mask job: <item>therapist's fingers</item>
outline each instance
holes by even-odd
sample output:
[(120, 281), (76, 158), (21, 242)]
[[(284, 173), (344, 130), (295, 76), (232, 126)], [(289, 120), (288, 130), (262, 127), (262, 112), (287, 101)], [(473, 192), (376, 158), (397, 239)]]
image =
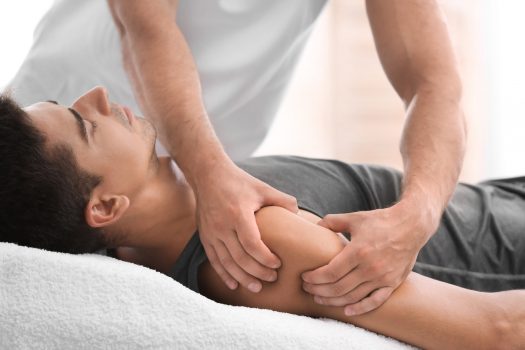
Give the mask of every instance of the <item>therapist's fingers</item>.
[(209, 244), (205, 244), (203, 241), (203, 245), (207, 256), (210, 263), (218, 275), (221, 279), (229, 288), (233, 290), (237, 288), (238, 284), (236, 280), (226, 271), (220, 262), (219, 257), (218, 257), (214, 247)]
[(356, 251), (352, 248), (352, 244), (348, 244), (327, 264), (311, 271), (306, 272), (301, 275), (304, 282), (312, 284), (321, 284), (334, 283), (340, 280), (344, 276), (354, 269), (357, 265)]
[(346, 306), (344, 310), (345, 315), (352, 316), (364, 314), (377, 308), (383, 304), (390, 296), (395, 289), (392, 287), (385, 287), (377, 289), (373, 292), (367, 297), (357, 303)]
[[(223, 241), (230, 254), (236, 263), (249, 274), (255, 277), (269, 282), (274, 282), (277, 278), (277, 272), (273, 269), (268, 268), (261, 264), (257, 261), (245, 251), (238, 240), (236, 235), (231, 235), (227, 241)], [(247, 287), (247, 285), (243, 287)]]
[[(252, 212), (247, 215), (242, 213), (242, 218), (237, 226), (237, 235), (240, 243), (245, 251), (258, 262), (266, 267), (274, 269), (280, 267), (280, 259), (274, 254), (270, 250), (264, 243), (261, 238), (258, 226), (256, 222), (254, 213)], [(253, 275), (258, 278), (265, 279), (260, 275)]]
[(277, 190), (267, 185), (263, 194), (263, 206), (278, 206), (288, 210), (293, 213), (298, 213), (299, 210), (296, 198), (283, 192)]
[(262, 284), (259, 280), (252, 276), (239, 266), (235, 261), (230, 254), (224, 243), (220, 242), (216, 247), (217, 254), (219, 258), (220, 263), (229, 274), (244, 287), (251, 291), (255, 293), (259, 292), (262, 288)]
[(323, 217), (324, 218), (317, 223), (321, 226), (336, 232), (350, 232), (351, 228), (351, 224), (355, 221), (355, 219), (359, 217), (359, 213), (355, 213), (333, 214), (329, 214)]
[(378, 286), (373, 282), (365, 282), (357, 287), (349, 293), (339, 297), (323, 297), (316, 295), (314, 297), (314, 302), (315, 302), (321, 305), (334, 306), (344, 306), (356, 303), (360, 301), (369, 295), (371, 290), (375, 290)]
[[(353, 292), (354, 289), (368, 281), (366, 270), (358, 267), (353, 270), (337, 281), (333, 283), (317, 284), (303, 283), (303, 289), (311, 294), (322, 297), (326, 297), (330, 298), (335, 297), (341, 297)], [(353, 302), (359, 301), (358, 299)]]

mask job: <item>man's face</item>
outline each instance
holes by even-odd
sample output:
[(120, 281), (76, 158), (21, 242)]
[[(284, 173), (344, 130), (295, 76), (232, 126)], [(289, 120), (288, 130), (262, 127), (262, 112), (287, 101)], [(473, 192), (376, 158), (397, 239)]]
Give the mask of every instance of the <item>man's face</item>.
[(144, 186), (157, 165), (157, 157), (155, 153), (155, 147), (156, 132), (152, 125), (144, 119), (136, 117), (126, 108), (109, 102), (105, 89), (98, 87), (89, 91), (77, 99), (70, 108), (50, 102), (39, 102), (23, 109), (29, 114), (35, 127), (45, 134), (47, 139), (46, 146), (67, 145), (72, 149), (78, 164), (83, 170), (102, 177), (103, 181), (99, 186), (105, 191), (133, 196)]

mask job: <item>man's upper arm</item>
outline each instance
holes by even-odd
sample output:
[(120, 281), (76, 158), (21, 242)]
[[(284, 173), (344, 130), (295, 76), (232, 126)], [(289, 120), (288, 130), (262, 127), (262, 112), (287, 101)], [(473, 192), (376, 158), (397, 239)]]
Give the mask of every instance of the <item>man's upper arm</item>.
[(280, 257), (282, 265), (278, 270), (278, 278), (276, 282), (270, 283), (263, 282), (263, 290), (258, 293), (252, 293), (243, 288), (239, 288), (233, 291), (226, 288), (209, 264), (202, 266), (199, 275), (199, 284), (204, 295), (222, 303), (268, 309), (311, 316), (330, 316), (329, 312), (333, 313), (337, 312), (343, 318), (343, 309), (318, 305), (313, 302), (313, 297), (302, 290), (302, 284), (301, 273), (325, 265), (343, 248), (344, 244), (340, 237), (331, 231), (308, 221), (299, 216), (279, 207), (265, 207), (257, 212), (256, 217), (262, 239), (272, 251)]
[(422, 85), (439, 83), (445, 80), (444, 88), (451, 89), (451, 95), (456, 93), (455, 89), (460, 88), (460, 80), (456, 65), (453, 51), (444, 16), (435, 0), (394, 0), (390, 1), (376, 0), (366, 0), (367, 12), (379, 56), (384, 69), (390, 81), (402, 99), (407, 103)]

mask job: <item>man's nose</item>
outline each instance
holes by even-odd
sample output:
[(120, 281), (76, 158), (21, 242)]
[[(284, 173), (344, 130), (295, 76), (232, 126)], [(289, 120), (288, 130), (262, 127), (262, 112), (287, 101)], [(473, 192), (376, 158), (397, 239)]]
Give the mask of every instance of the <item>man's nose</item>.
[(96, 86), (87, 92), (75, 101), (72, 105), (82, 105), (85, 107), (94, 108), (100, 113), (104, 115), (110, 115), (111, 111), (111, 106), (109, 101), (107, 89), (101, 86)]

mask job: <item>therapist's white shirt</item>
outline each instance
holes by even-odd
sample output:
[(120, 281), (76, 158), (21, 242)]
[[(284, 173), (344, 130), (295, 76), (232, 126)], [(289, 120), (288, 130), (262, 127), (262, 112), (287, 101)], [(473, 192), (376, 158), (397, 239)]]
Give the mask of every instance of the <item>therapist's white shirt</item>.
[[(265, 137), (273, 120), (294, 67), (315, 21), (327, 0), (180, 0), (176, 21), (189, 45), (199, 71), (202, 86), (204, 102), (212, 124), (227, 153), (235, 160), (246, 158), (253, 153)], [(72, 103), (76, 97), (98, 84), (107, 87), (112, 101), (127, 105), (140, 115), (140, 110), (134, 98), (130, 83), (122, 66), (119, 38), (105, 0), (56, 0), (53, 6), (43, 18), (35, 30), (34, 43), (19, 71), (9, 85), (16, 100), (23, 105), (51, 99), (67, 105)], [(157, 144), (158, 154), (167, 154), (161, 145)]]

